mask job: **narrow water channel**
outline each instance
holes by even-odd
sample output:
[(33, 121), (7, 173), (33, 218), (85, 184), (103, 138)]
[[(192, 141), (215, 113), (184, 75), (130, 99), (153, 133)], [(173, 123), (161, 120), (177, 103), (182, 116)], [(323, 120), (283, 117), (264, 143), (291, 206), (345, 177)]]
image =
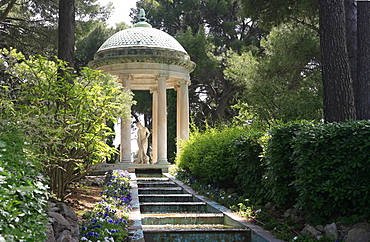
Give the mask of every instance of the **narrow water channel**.
[(234, 215), (231, 211), (216, 203), (196, 193), (190, 188), (167, 173), (162, 174), (160, 170), (138, 170), (134, 173), (130, 173), (132, 182), (131, 187), (134, 199), (132, 219), (135, 223), (131, 228), (131, 234), (135, 234), (130, 241), (145, 242), (198, 242), (202, 241), (223, 242), (237, 242), (241, 241), (250, 242), (280, 241), (267, 239), (257, 233), (244, 223), (239, 221), (242, 219)]

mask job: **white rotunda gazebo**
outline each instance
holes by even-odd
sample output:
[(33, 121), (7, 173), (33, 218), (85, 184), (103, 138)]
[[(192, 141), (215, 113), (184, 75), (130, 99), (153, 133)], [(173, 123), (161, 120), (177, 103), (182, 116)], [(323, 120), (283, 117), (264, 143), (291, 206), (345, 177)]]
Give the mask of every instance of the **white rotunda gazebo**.
[[(140, 21), (131, 28), (118, 32), (105, 41), (96, 53), (93, 60), (89, 64), (90, 68), (101, 70), (105, 73), (116, 75), (126, 90), (149, 90), (152, 94), (152, 163), (159, 164), (168, 164), (167, 157), (167, 114), (166, 89), (175, 89), (177, 92), (177, 140), (187, 139), (189, 132), (189, 107), (188, 86), (190, 83), (190, 73), (195, 69), (195, 63), (191, 61), (189, 56), (182, 46), (173, 37), (162, 31), (154, 28), (146, 22), (145, 14), (144, 10), (140, 10)], [(120, 163), (131, 163), (131, 120), (124, 120), (121, 123), (121, 152)]]

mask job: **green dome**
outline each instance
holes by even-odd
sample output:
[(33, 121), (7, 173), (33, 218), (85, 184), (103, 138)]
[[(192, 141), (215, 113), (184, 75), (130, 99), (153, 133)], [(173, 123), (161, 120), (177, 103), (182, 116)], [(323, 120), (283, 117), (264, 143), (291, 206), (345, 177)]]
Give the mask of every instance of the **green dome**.
[(134, 47), (141, 47), (158, 48), (178, 51), (180, 52), (187, 53), (178, 41), (168, 34), (160, 30), (154, 28), (148, 27), (134, 27), (132, 28), (126, 29), (118, 32), (105, 41), (102, 45), (97, 52), (105, 50), (117, 48)]
[(142, 9), (140, 9), (139, 16), (139, 22), (135, 24), (133, 28), (126, 29), (116, 33), (107, 40), (102, 45), (97, 52), (101, 51), (115, 48), (136, 47), (140, 47), (159, 48), (163, 49), (179, 51), (187, 54), (183, 47), (173, 37), (162, 31), (157, 29), (152, 28), (150, 24), (146, 22), (145, 11)]

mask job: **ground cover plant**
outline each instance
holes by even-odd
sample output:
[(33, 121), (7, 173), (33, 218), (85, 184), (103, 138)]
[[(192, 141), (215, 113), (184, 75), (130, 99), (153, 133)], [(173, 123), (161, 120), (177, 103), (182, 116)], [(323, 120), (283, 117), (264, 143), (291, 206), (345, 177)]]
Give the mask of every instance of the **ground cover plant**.
[(80, 228), (80, 241), (103, 241), (107, 242), (112, 241), (123, 241), (128, 235), (127, 226), (128, 228), (128, 215), (131, 209), (131, 196), (129, 182), (130, 177), (127, 171), (119, 170), (113, 171), (111, 179), (106, 185), (103, 192), (101, 192), (102, 201), (96, 204), (95, 208), (91, 211), (85, 213), (82, 217), (87, 220), (85, 221)]
[(46, 179), (40, 173), (40, 165), (37, 161), (36, 157), (30, 148), (28, 143), (23, 138), (22, 132), (17, 128), (17, 124), (11, 123), (0, 123), (0, 218), (0, 241), (43, 241), (46, 237), (45, 232), (47, 228), (46, 210), (49, 193)]

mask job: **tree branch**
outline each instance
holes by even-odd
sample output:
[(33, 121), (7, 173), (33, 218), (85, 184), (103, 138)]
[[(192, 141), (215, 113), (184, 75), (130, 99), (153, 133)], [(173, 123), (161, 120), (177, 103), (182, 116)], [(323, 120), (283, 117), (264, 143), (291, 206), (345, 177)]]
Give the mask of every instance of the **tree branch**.
[(4, 21), (13, 7), (16, 2), (16, 0), (11, 0), (7, 7), (0, 17), (0, 21)]
[(288, 18), (295, 21), (296, 22), (304, 25), (317, 32), (318, 34), (319, 32), (319, 28), (313, 25), (308, 23), (301, 19), (296, 18), (298, 17), (291, 16), (287, 16), (287, 18)]

